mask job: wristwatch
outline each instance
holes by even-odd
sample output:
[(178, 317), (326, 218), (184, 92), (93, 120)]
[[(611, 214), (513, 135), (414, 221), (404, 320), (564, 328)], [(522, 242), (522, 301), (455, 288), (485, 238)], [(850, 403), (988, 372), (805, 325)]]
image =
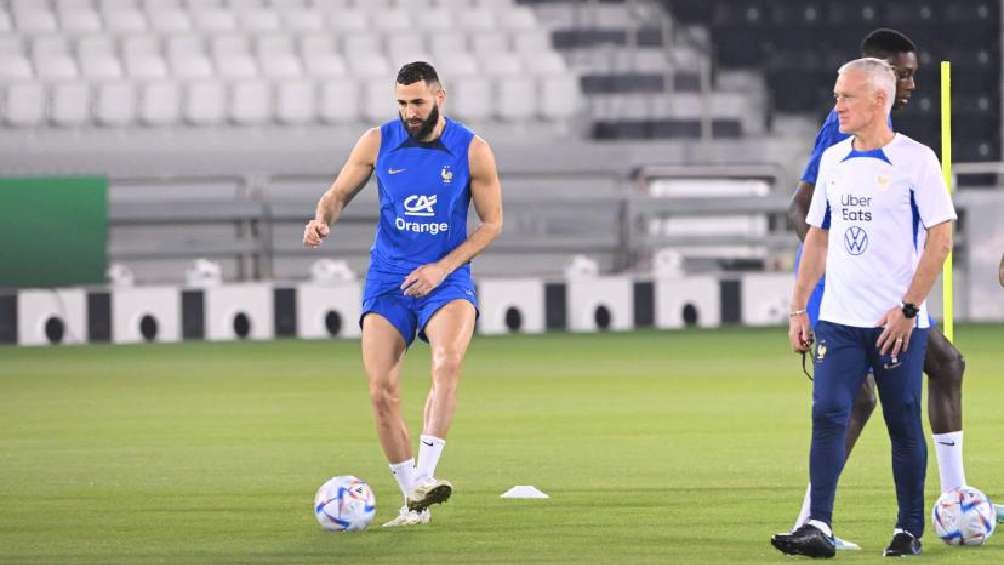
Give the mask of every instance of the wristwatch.
[(903, 314), (906, 318), (915, 318), (919, 312), (919, 308), (915, 304), (903, 302), (901, 304), (901, 310)]

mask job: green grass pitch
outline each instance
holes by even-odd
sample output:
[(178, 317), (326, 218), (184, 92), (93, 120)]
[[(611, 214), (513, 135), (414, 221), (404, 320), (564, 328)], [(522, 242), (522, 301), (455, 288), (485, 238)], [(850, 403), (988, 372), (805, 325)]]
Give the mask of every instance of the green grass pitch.
[[(810, 387), (781, 329), (727, 330), (475, 338), (465, 366), (458, 412), (438, 474), (454, 482), (454, 500), (433, 509), (433, 523), (422, 527), (335, 535), (321, 530), (310, 513), (314, 490), (332, 474), (355, 474), (372, 483), (379, 509), (374, 526), (394, 515), (401, 502), (375, 437), (356, 341), (0, 348), (0, 563), (791, 563), (767, 544), (771, 533), (791, 526), (807, 480)], [(964, 399), (968, 482), (1004, 501), (1004, 327), (960, 326), (955, 336), (968, 361)], [(863, 545), (864, 551), (837, 554), (840, 562), (876, 561), (891, 534), (895, 513), (888, 441), (879, 412), (875, 414), (841, 480), (835, 517), (836, 533)], [(981, 548), (949, 548), (927, 533), (925, 563), (1004, 562), (1003, 533)], [(404, 373), (405, 409), (415, 435), (427, 384), (428, 348), (418, 344), (410, 353)], [(533, 484), (552, 495), (550, 500), (503, 501), (498, 494), (516, 484)], [(932, 447), (928, 475), (928, 506), (935, 500), (938, 482)]]

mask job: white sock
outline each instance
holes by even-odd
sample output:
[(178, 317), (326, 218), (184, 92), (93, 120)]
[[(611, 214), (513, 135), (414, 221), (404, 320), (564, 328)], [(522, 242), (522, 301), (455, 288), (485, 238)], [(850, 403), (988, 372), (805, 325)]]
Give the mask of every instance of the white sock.
[(823, 522), (816, 520), (809, 520), (809, 524), (815, 527), (823, 532), (827, 537), (832, 538), (833, 534), (831, 529), (829, 525)]
[(959, 431), (933, 435), (939, 471), (942, 493), (966, 485), (963, 462), (963, 431)]
[(437, 466), (446, 442), (445, 440), (434, 436), (424, 435), (420, 436), (419, 456), (415, 475), (417, 480), (428, 480), (435, 476), (436, 465)]
[(414, 471), (416, 459), (412, 458), (396, 464), (389, 464), (390, 470), (398, 484), (404, 497), (406, 498), (415, 484), (415, 475)]
[(795, 524), (793, 530), (798, 528), (808, 521), (810, 513), (811, 499), (810, 495), (811, 491), (811, 483), (806, 489), (801, 509)]

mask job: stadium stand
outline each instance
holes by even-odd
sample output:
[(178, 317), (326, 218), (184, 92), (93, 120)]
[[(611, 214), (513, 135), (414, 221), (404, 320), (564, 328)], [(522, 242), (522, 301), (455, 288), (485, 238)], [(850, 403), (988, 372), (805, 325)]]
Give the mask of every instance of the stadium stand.
[[(223, 125), (300, 124), (367, 121), (384, 116), (387, 104), (370, 104), (377, 83), (386, 86), (401, 63), (420, 58), (443, 59), (446, 66), (458, 69), (456, 99), (459, 118), (475, 121), (526, 122), (531, 120), (568, 121), (579, 112), (580, 100), (576, 77), (569, 68), (552, 60), (542, 69), (535, 58), (555, 54), (547, 41), (547, 32), (529, 8), (513, 6), (509, 1), (480, 2), (420, 0), (412, 2), (237, 0), (89, 0), (75, 1), (0, 2), (2, 77), (5, 99), (3, 121), (9, 127), (147, 127)], [(137, 120), (135, 113), (122, 108), (112, 117), (105, 101), (120, 103), (126, 91), (133, 93), (132, 105), (151, 88), (157, 93), (153, 114)], [(42, 119), (19, 114), (18, 96), (42, 88)], [(334, 90), (345, 95), (346, 108), (336, 110), (324, 104)], [(447, 61), (459, 53), (474, 57), (473, 65)], [(221, 91), (226, 111), (196, 110), (215, 107)], [(75, 109), (70, 120), (65, 108), (86, 108), (82, 115)], [(63, 88), (61, 82), (77, 81), (73, 89)], [(330, 85), (335, 80), (347, 83), (343, 88)], [(530, 50), (521, 40), (530, 36)], [(182, 122), (166, 117), (180, 114)]]

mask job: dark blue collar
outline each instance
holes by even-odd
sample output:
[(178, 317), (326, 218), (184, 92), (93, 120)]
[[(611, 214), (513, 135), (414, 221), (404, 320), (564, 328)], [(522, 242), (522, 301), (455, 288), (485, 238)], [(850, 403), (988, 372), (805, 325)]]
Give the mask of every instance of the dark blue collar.
[(893, 165), (884, 152), (882, 148), (865, 151), (854, 150), (853, 145), (850, 153), (840, 162), (844, 162), (853, 158), (873, 158), (881, 160), (891, 165)]

